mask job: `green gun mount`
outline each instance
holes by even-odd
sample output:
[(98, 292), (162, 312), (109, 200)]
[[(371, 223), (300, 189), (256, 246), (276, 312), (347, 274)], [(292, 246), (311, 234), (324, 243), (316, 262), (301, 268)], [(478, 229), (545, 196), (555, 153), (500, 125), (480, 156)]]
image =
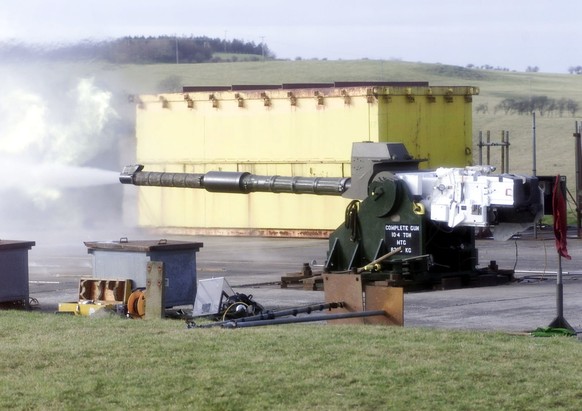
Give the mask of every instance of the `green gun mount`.
[[(387, 280), (390, 284), (417, 287), (433, 287), (446, 278), (458, 278), (466, 285), (483, 274), (513, 276), (512, 270), (500, 271), (496, 268), (477, 270), (478, 254), (475, 244), (475, 229), (492, 228), (496, 238), (504, 239), (533, 225), (543, 214), (542, 195), (537, 178), (510, 174), (493, 174), (494, 168), (490, 166), (480, 166), (460, 168), (440, 168), (430, 171), (418, 170), (419, 159), (412, 159), (402, 143), (354, 143), (352, 148), (351, 177), (299, 177), (263, 176), (242, 172), (175, 173), (145, 172), (141, 164), (126, 166), (120, 176), (121, 183), (145, 186), (194, 188), (215, 192), (248, 194), (254, 192), (288, 193), (343, 196), (352, 200), (346, 209), (344, 221), (330, 236), (327, 256), (324, 268), (326, 272), (364, 272), (369, 280)], [(381, 259), (389, 253), (391, 258)]]

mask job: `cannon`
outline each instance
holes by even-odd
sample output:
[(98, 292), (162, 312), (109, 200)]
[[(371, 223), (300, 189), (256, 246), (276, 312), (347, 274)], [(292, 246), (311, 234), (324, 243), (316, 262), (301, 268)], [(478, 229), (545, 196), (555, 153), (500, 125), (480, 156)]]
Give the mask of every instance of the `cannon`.
[[(419, 170), (419, 164), (424, 160), (412, 158), (402, 143), (354, 143), (352, 147), (351, 177), (304, 177), (264, 176), (243, 172), (172, 173), (143, 171), (143, 166), (138, 164), (125, 167), (120, 175), (120, 183), (142, 186), (173, 187), (204, 189), (210, 192), (241, 193), (266, 192), (342, 196), (352, 200), (347, 207), (343, 221), (329, 237), (329, 247), (324, 266), (325, 272), (363, 272), (370, 281), (386, 281), (392, 285), (419, 287), (433, 287), (447, 278), (460, 279), (464, 285), (468, 285), (481, 275), (497, 275), (501, 272), (493, 265), (487, 268), (478, 269), (478, 252), (475, 246), (476, 230), (491, 229), (496, 239), (506, 239), (536, 223), (543, 214), (543, 200), (537, 177), (508, 174), (494, 174), (494, 166), (470, 166), (462, 168), (438, 168), (434, 170)], [(502, 275), (513, 276), (512, 270), (505, 270)]]

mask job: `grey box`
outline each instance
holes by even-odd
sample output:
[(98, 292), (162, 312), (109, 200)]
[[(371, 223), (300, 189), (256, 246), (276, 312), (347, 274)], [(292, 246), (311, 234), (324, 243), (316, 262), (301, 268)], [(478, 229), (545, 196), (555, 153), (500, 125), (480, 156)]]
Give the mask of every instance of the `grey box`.
[(28, 241), (0, 240), (0, 302), (24, 301), (24, 305), (28, 306), (29, 302), (29, 279), (28, 252), (36, 242)]
[(196, 254), (204, 243), (164, 240), (146, 240), (130, 241), (124, 238), (119, 241), (85, 242), (89, 253), (93, 255), (93, 277), (103, 279), (132, 279), (135, 288), (145, 288), (147, 263), (151, 261), (159, 261), (164, 263), (165, 282), (164, 299), (166, 308), (183, 305), (193, 305), (196, 297), (196, 282), (197, 278), (196, 265)]

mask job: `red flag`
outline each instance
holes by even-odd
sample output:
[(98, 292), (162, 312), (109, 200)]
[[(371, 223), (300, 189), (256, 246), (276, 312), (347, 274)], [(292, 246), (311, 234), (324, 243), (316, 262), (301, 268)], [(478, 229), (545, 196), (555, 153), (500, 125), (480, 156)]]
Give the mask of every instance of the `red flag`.
[(553, 188), (552, 205), (553, 210), (554, 230), (557, 251), (560, 256), (565, 258), (571, 261), (571, 256), (569, 256), (567, 249), (567, 241), (566, 237), (567, 233), (566, 204), (563, 195), (560, 183), (560, 175), (556, 176), (555, 184)]

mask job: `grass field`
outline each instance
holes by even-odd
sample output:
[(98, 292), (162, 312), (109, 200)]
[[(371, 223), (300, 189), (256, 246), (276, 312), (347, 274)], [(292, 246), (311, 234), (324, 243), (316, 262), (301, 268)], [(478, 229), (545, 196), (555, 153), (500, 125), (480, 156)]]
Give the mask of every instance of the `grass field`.
[(534, 338), (530, 336), (372, 326), (290, 325), (229, 330), (217, 329), (187, 329), (182, 321), (154, 321), (60, 316), (47, 314), (4, 311), (0, 313), (0, 409), (80, 410), (126, 409), (203, 410), (510, 410), (578, 410), (582, 404), (581, 371), (582, 352), (578, 341), (571, 337)]

